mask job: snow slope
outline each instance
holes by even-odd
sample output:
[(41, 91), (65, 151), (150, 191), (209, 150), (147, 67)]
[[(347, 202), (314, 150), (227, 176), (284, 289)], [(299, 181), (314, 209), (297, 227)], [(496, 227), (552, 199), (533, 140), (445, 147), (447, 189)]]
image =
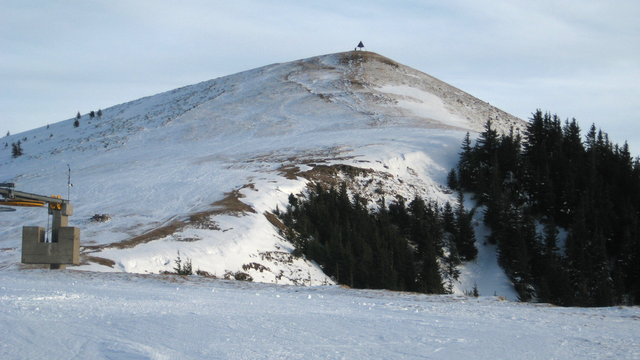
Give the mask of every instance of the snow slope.
[[(81, 228), (82, 270), (154, 273), (172, 270), (177, 253), (192, 260), (193, 266), (219, 278), (243, 271), (256, 281), (285, 284), (316, 285), (332, 283), (315, 264), (291, 256), (292, 245), (282, 239), (267, 213), (285, 206), (289, 194), (303, 192), (308, 180), (295, 174), (318, 165), (344, 164), (373, 170), (352, 181), (374, 202), (382, 189), (388, 202), (400, 195), (411, 200), (416, 194), (440, 203), (454, 199), (443, 186), (447, 172), (454, 166), (464, 133), (480, 131), (488, 118), (499, 130), (522, 129), (524, 122), (433, 77), (371, 52), (346, 52), (268, 66), (182, 88), (104, 109), (102, 118), (83, 116), (77, 129), (71, 119), (2, 139), (6, 146), (0, 147), (0, 181), (16, 181), (19, 190), (36, 193), (67, 195), (67, 164), (72, 168), (71, 200), (76, 208), (69, 225)], [(43, 209), (24, 209), (0, 215), (0, 266), (5, 269), (25, 268), (19, 264), (21, 227), (28, 224), (46, 227), (47, 215)], [(514, 300), (516, 295), (495, 263), (495, 251), (486, 248), (486, 264), (468, 268), (456, 291), (470, 290), (476, 280), (482, 294), (498, 294)], [(21, 139), (25, 155), (12, 160), (10, 144)], [(109, 214), (113, 220), (102, 223), (89, 221), (94, 214)], [(492, 281), (477, 281), (490, 276)]]
[(532, 359), (640, 359), (640, 307), (622, 307), (590, 309), (558, 307), (501, 301), (497, 297), (432, 296), (384, 291), (362, 291), (345, 289), (335, 286), (299, 287), (172, 276), (37, 270), (5, 270), (0, 273), (0, 358), (7, 359), (334, 359)]

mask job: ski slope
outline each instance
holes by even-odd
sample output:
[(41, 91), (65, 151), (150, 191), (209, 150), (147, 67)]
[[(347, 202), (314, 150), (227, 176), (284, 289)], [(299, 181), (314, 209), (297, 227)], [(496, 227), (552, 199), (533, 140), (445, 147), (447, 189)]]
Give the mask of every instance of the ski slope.
[(433, 296), (385, 291), (350, 290), (334, 286), (303, 287), (216, 280), (193, 276), (189, 277), (43, 270), (4, 270), (0, 275), (0, 359), (208, 359), (462, 359), (640, 359), (640, 307), (568, 308), (503, 301), (496, 297)]
[[(104, 109), (102, 118), (83, 115), (77, 128), (71, 119), (1, 139), (8, 147), (0, 146), (0, 182), (14, 181), (22, 192), (69, 195), (75, 209), (69, 225), (81, 228), (81, 265), (73, 269), (109, 272), (156, 273), (172, 271), (178, 251), (197, 268), (221, 279), (242, 271), (258, 282), (305, 285), (332, 284), (315, 263), (291, 256), (292, 247), (279, 234), (267, 215), (277, 207), (284, 210), (289, 194), (304, 192), (309, 180), (295, 175), (321, 165), (344, 164), (371, 170), (368, 174), (349, 180), (373, 204), (384, 196), (389, 203), (399, 195), (409, 200), (418, 195), (441, 204), (455, 199), (444, 186), (447, 172), (455, 165), (462, 139), (468, 130), (474, 137), (489, 118), (500, 131), (524, 128), (524, 122), (439, 80), (374, 53), (348, 52), (272, 65), (192, 85)], [(46, 227), (47, 215), (43, 209), (23, 209), (0, 216), (0, 268), (20, 269), (21, 229), (25, 224)], [(468, 268), (456, 287), (458, 294), (478, 283), (482, 294), (495, 294), (515, 300), (515, 293), (495, 262), (495, 251), (487, 249), (484, 262)], [(11, 159), (11, 143), (21, 140), (25, 156)], [(108, 214), (112, 220), (103, 223), (90, 221), (93, 214)], [(70, 166), (72, 187), (66, 186)]]
[[(418, 195), (441, 204), (455, 199), (445, 186), (447, 172), (455, 165), (465, 132), (475, 137), (489, 118), (500, 131), (522, 130), (524, 122), (437, 79), (376, 54), (349, 52), (266, 66), (103, 109), (103, 117), (82, 116), (76, 129), (71, 119), (3, 138), (0, 148), (0, 182), (14, 181), (22, 192), (69, 195), (75, 209), (69, 225), (81, 228), (81, 264), (58, 272), (20, 264), (21, 228), (25, 225), (47, 226), (47, 215), (44, 209), (24, 209), (0, 215), (0, 358), (156, 359), (335, 358), (363, 359), (474, 358), (572, 359), (577, 358), (640, 358), (640, 310), (636, 307), (581, 309), (511, 302), (517, 295), (497, 263), (495, 249), (482, 243), (487, 230), (477, 216), (478, 260), (464, 265), (454, 295), (438, 296), (382, 291), (351, 290), (336, 286), (315, 263), (291, 256), (292, 246), (281, 237), (270, 213), (286, 206), (288, 195), (303, 193), (310, 180), (302, 174), (324, 165), (347, 165), (369, 170), (359, 176), (336, 175), (373, 204), (401, 196), (408, 200)], [(210, 277), (161, 275), (173, 269), (178, 253)], [(21, 141), (25, 156), (11, 159), (11, 143)], [(477, 299), (461, 295), (476, 283), (482, 296)], [(251, 277), (254, 283), (229, 280), (239, 272)], [(110, 222), (92, 222), (93, 214), (109, 214)], [(70, 166), (72, 187), (67, 187)]]

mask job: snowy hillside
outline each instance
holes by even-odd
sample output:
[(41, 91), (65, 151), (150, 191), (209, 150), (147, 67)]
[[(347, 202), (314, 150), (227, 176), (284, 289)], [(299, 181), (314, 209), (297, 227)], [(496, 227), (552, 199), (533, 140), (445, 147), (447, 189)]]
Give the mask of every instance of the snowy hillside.
[(0, 271), (0, 358), (11, 359), (368, 359), (640, 359), (640, 307), (617, 307), (593, 309), (560, 307), (503, 301), (496, 297), (468, 298), (454, 295), (434, 296), (384, 291), (349, 290), (335, 286), (295, 287), (189, 277), (38, 270), (18, 271)]
[[(284, 208), (289, 194), (302, 192), (310, 178), (324, 176), (317, 166), (342, 164), (372, 170), (349, 181), (370, 200), (378, 200), (383, 193), (388, 202), (401, 195), (409, 200), (417, 194), (441, 203), (454, 197), (444, 188), (446, 173), (454, 166), (464, 133), (480, 131), (489, 118), (499, 130), (522, 129), (524, 122), (437, 79), (373, 53), (347, 52), (259, 68), (103, 109), (101, 117), (82, 116), (79, 127), (72, 126), (75, 118), (4, 138), (0, 150), (0, 182), (13, 181), (21, 191), (67, 196), (67, 163), (72, 169), (71, 201), (76, 208), (69, 225), (81, 228), (81, 265), (72, 269), (153, 273), (172, 270), (177, 253), (192, 260), (193, 266), (219, 278), (245, 272), (256, 281), (284, 284), (322, 285), (332, 283), (315, 264), (291, 256), (292, 246), (281, 238), (270, 211)], [(45, 209), (21, 209), (0, 215), (0, 267), (7, 269), (20, 268), (21, 226), (47, 224)], [(479, 244), (481, 261), (466, 267), (457, 290), (467, 290), (477, 281), (481, 294), (515, 297), (508, 281), (495, 263), (495, 251)], [(11, 159), (11, 143), (21, 140), (25, 156)], [(110, 222), (91, 222), (93, 214), (109, 214)]]

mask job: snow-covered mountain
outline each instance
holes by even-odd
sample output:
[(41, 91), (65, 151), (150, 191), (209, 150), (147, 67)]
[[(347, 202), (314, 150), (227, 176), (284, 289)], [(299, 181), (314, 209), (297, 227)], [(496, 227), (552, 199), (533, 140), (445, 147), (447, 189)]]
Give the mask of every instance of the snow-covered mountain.
[[(101, 117), (81, 116), (79, 127), (74, 127), (75, 118), (3, 138), (0, 150), (0, 182), (14, 181), (20, 191), (67, 196), (68, 164), (71, 169), (70, 199), (76, 208), (69, 225), (81, 228), (82, 263), (77, 269), (153, 273), (172, 270), (178, 251), (183, 259), (191, 259), (193, 267), (221, 278), (242, 272), (261, 282), (315, 285), (332, 283), (315, 264), (291, 255), (292, 245), (280, 236), (271, 211), (285, 208), (289, 194), (302, 192), (310, 179), (338, 178), (348, 180), (354, 190), (377, 202), (383, 194), (389, 202), (399, 195), (411, 200), (416, 194), (442, 203), (454, 199), (444, 186), (447, 172), (454, 166), (465, 132), (478, 133), (489, 118), (499, 131), (522, 130), (526, 123), (438, 79), (372, 52), (346, 52), (262, 67), (103, 109)], [(46, 226), (47, 216), (43, 209), (24, 209), (0, 215), (0, 267), (19, 267), (22, 225)], [(516, 298), (507, 279), (496, 264), (494, 249), (479, 243), (480, 259), (464, 268), (457, 291), (468, 290), (476, 281), (481, 292)], [(21, 140), (24, 156), (11, 158), (11, 143)], [(92, 222), (94, 214), (109, 214), (110, 222)], [(356, 176), (348, 175), (349, 166), (369, 170)], [(482, 224), (477, 227), (482, 240)]]

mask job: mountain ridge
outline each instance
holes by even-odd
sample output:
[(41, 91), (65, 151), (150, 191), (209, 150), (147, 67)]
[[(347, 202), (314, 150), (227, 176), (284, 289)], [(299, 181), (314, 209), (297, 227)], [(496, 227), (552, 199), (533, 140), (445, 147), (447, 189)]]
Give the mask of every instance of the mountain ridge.
[[(301, 258), (291, 257), (292, 245), (283, 240), (265, 214), (285, 205), (289, 194), (302, 192), (310, 180), (297, 176), (286, 178), (287, 169), (297, 169), (293, 174), (311, 170), (318, 164), (343, 164), (372, 170), (367, 176), (349, 180), (375, 203), (383, 191), (389, 201), (398, 196), (410, 198), (416, 195), (442, 203), (451, 197), (444, 185), (447, 171), (454, 166), (461, 139), (467, 131), (477, 133), (490, 117), (500, 132), (525, 127), (522, 121), (448, 84), (377, 54), (365, 52), (345, 52), (267, 66), (191, 85), (104, 109), (102, 117), (81, 116), (79, 128), (72, 127), (73, 119), (5, 138), (6, 143), (23, 137), (24, 156), (12, 160), (8, 150), (0, 152), (3, 181), (16, 181), (22, 189), (40, 193), (66, 193), (67, 163), (73, 170), (72, 200), (77, 208), (71, 222), (82, 229), (83, 264), (80, 269), (107, 271), (156, 272), (171, 270), (177, 251), (193, 260), (194, 266), (220, 277), (245, 271), (257, 281), (314, 284), (331, 283), (317, 266)], [(2, 216), (8, 225), (0, 233), (3, 251), (0, 261), (4, 266), (14, 266), (19, 260), (19, 230), (22, 225), (41, 223), (44, 216), (35, 209)], [(113, 219), (105, 224), (88, 221), (96, 213), (107, 213)], [(118, 248), (117, 244), (147, 236), (133, 247)], [(241, 211), (225, 207), (240, 203), (249, 207)]]

